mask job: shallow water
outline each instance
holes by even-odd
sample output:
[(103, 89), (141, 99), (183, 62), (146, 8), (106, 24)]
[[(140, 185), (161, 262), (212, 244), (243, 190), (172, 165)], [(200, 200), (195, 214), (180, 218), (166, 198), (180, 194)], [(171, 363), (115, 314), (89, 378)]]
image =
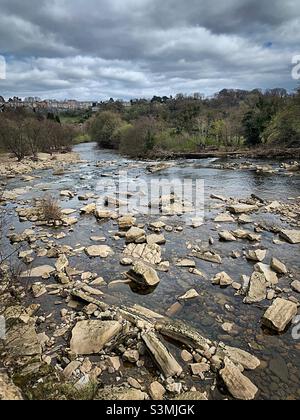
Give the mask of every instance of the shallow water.
[[(127, 171), (130, 186), (139, 185), (140, 179), (149, 183), (151, 179), (203, 179), (205, 184), (205, 224), (196, 230), (186, 225), (181, 217), (167, 217), (167, 223), (175, 227), (182, 226), (183, 232), (164, 233), (167, 241), (163, 248), (163, 259), (171, 262), (170, 272), (160, 273), (161, 283), (151, 294), (143, 295), (125, 285), (104, 288), (106, 302), (111, 303), (131, 305), (136, 303), (163, 314), (178, 298), (191, 288), (196, 288), (200, 295), (198, 299), (185, 303), (176, 316), (196, 327), (204, 336), (250, 351), (263, 361), (262, 367), (247, 375), (260, 389), (259, 399), (275, 399), (300, 398), (300, 341), (293, 341), (290, 328), (282, 336), (275, 336), (261, 329), (261, 317), (270, 302), (266, 301), (259, 305), (244, 305), (240, 296), (234, 296), (233, 288), (223, 289), (212, 285), (210, 279), (220, 271), (226, 271), (235, 281), (240, 281), (241, 274), (250, 275), (253, 271), (253, 263), (249, 263), (243, 258), (234, 259), (230, 257), (231, 251), (251, 249), (252, 245), (249, 241), (239, 241), (232, 243), (222, 243), (218, 241), (218, 232), (212, 219), (223, 210), (212, 207), (220, 202), (209, 198), (212, 193), (230, 197), (247, 198), (253, 193), (264, 199), (285, 201), (300, 196), (300, 176), (274, 175), (259, 175), (249, 170), (216, 170), (213, 165), (224, 161), (214, 159), (178, 161), (175, 166), (156, 174), (151, 174), (144, 169), (149, 163), (128, 160), (115, 153), (98, 150), (95, 144), (83, 144), (74, 148), (86, 162), (74, 165), (62, 176), (54, 176), (52, 170), (33, 173), (42, 177), (28, 184), (17, 178), (8, 182), (8, 190), (29, 185), (34, 188), (20, 198), (26, 200), (41, 196), (42, 188), (47, 186), (52, 195), (60, 199), (62, 208), (80, 209), (86, 202), (82, 203), (76, 198), (69, 200), (58, 196), (61, 190), (69, 189), (79, 194), (94, 192), (101, 195), (105, 185), (110, 191), (112, 178), (116, 180), (119, 170)], [(112, 221), (99, 223), (93, 216), (82, 216), (66, 238), (56, 242), (74, 247), (91, 245), (90, 236), (103, 236), (107, 238), (106, 244), (114, 248), (115, 256), (104, 260), (88, 259), (84, 253), (70, 259), (70, 265), (81, 270), (95, 272), (109, 283), (120, 278), (125, 269), (119, 263), (124, 246), (124, 239), (117, 241), (112, 238), (112, 233), (118, 231), (118, 226)], [(187, 269), (175, 267), (176, 259), (188, 257), (187, 243), (208, 245), (209, 236), (215, 239), (213, 249), (223, 256), (223, 262), (221, 266), (202, 261), (194, 258), (198, 269), (206, 274), (207, 280), (189, 273)], [(278, 245), (273, 244), (274, 233), (262, 232), (261, 247), (269, 250), (265, 263), (269, 263), (272, 257), (277, 257), (283, 261), (296, 278), (300, 279), (299, 246), (286, 244)], [(9, 216), (8, 228), (11, 224), (20, 232), (32, 224), (19, 222), (14, 211), (15, 205), (9, 205), (7, 209)], [(59, 312), (61, 306), (52, 306), (58, 297), (45, 296), (37, 300), (43, 307), (46, 312)], [(274, 224), (284, 225), (278, 216), (261, 213), (253, 216), (254, 221), (265, 221)], [(221, 328), (222, 322), (235, 322), (239, 333), (234, 336), (227, 335)], [(291, 280), (285, 277), (280, 280), (280, 288), (288, 287)], [(239, 224), (225, 224), (221, 227), (229, 230), (239, 229)], [(34, 266), (50, 263), (48, 259), (36, 258)], [(137, 221), (142, 223), (150, 220), (145, 216), (140, 216)], [(283, 296), (292, 296), (298, 297), (296, 293), (290, 292)], [(7, 242), (5, 246), (8, 252), (12, 248)], [(274, 162), (274, 167), (279, 167), (280, 162)], [(152, 220), (158, 220), (159, 216), (152, 216)], [(226, 304), (230, 306), (229, 310), (224, 309)], [(96, 168), (96, 162), (100, 162), (100, 166)], [(244, 227), (252, 230), (252, 225)], [(217, 392), (214, 397), (220, 397)]]

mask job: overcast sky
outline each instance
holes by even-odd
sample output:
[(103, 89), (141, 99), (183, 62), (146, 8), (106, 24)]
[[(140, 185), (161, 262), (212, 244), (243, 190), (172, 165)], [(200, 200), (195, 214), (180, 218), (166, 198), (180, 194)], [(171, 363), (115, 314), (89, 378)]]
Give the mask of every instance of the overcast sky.
[(240, 88), (244, 89), (282, 87), (292, 90), (297, 84), (291, 77), (292, 57), (300, 54), (300, 0), (102, 0), (0, 0), (0, 52), (7, 60), (7, 80), (0, 80), (0, 95), (38, 96), (45, 98), (96, 100), (112, 97), (117, 98), (149, 97), (155, 94), (164, 95), (199, 92), (209, 95), (224, 88)]

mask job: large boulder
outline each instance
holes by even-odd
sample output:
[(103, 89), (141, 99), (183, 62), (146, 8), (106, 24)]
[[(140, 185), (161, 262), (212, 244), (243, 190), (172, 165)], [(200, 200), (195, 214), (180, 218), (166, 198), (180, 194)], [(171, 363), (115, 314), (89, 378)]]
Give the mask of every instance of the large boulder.
[(72, 336), (71, 340), (70, 345), (71, 350), (76, 354), (81, 355), (85, 355), (98, 354), (110, 340), (116, 336), (122, 330), (122, 326), (119, 322), (115, 321), (79, 321), (76, 325), (72, 331)]
[(297, 314), (298, 308), (296, 304), (290, 301), (281, 298), (277, 298), (264, 314), (262, 321), (263, 325), (269, 328), (278, 332), (283, 332)]

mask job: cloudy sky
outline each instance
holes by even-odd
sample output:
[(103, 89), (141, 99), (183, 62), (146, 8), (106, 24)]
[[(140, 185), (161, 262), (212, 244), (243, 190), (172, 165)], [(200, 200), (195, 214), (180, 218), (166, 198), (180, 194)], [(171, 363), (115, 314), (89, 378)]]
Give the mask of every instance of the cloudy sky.
[(7, 79), (0, 81), (0, 95), (39, 96), (43, 98), (75, 98), (85, 100), (97, 100), (111, 97), (129, 99), (134, 97), (199, 92), (209, 95), (223, 88), (261, 88), (282, 87), (293, 89), (297, 83), (291, 78), (292, 57), (300, 54), (300, 0), (294, 0), (63, 0), (0, 0), (0, 55), (5, 57), (7, 64)]

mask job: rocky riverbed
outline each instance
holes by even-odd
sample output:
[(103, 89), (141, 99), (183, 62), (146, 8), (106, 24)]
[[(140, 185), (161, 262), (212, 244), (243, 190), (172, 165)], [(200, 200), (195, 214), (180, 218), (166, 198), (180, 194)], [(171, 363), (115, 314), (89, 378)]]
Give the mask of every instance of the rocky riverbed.
[[(26, 161), (21, 165), (9, 160), (2, 162), (0, 173), (4, 192), (1, 198), (3, 221), (2, 255), (11, 256), (3, 262), (0, 304), (7, 328), (5, 340), (1, 340), (0, 398), (101, 399), (298, 399), (300, 379), (300, 337), (291, 334), (298, 329), (293, 323), (299, 311), (300, 275), (299, 255), (300, 245), (300, 175), (298, 162), (263, 162), (232, 160), (178, 161), (153, 163), (127, 160), (115, 154), (97, 150), (93, 144), (77, 146), (74, 154), (51, 157), (43, 154), (35, 162)], [(158, 200), (136, 200), (137, 195), (144, 198), (146, 186), (152, 181), (157, 182), (161, 179), (203, 179), (205, 187), (204, 208), (193, 213), (196, 203), (184, 201), (174, 193), (162, 194)], [(62, 213), (60, 220), (44, 221), (38, 202), (46, 193), (58, 200)], [(115, 197), (114, 184), (123, 182), (118, 171), (125, 175), (130, 189)]]

